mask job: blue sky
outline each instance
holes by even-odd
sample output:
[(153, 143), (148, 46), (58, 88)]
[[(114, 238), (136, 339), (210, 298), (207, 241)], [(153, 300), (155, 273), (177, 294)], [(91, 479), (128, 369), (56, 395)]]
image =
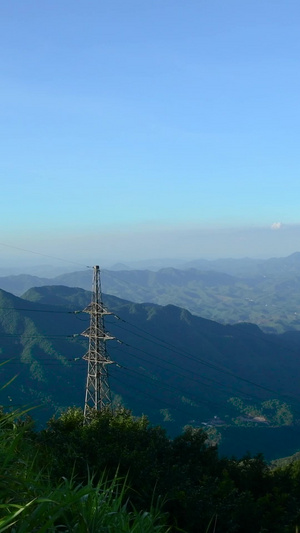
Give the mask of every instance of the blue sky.
[[(0, 242), (89, 264), (163, 257), (194, 258), (198, 257), (281, 256), (300, 250), (300, 217), (299, 213), (300, 169), (299, 143), (300, 93), (300, 5), (297, 1), (257, 0), (234, 1), (168, 0), (75, 0), (16, 0), (0, 3), (0, 52), (1, 140), (0, 147), (2, 235)], [(1, 261), (23, 260), (26, 254), (0, 246)]]

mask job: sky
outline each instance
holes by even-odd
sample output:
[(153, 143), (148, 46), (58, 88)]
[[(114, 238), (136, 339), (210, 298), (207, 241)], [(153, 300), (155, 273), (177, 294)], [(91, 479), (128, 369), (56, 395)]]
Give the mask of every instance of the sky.
[(160, 258), (278, 257), (300, 251), (300, 215), (299, 211), (300, 173), (299, 137), (300, 109), (300, 3), (295, 0), (140, 0), (14, 0), (0, 3), (0, 104), (1, 108), (0, 143), (1, 207), (0, 264), (40, 262), (56, 257), (65, 262), (107, 265), (114, 263)]

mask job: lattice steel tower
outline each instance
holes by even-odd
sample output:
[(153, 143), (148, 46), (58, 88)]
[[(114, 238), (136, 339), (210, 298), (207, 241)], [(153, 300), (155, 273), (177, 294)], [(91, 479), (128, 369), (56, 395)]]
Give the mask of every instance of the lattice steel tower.
[(93, 266), (93, 286), (92, 301), (83, 311), (90, 314), (90, 327), (84, 331), (82, 335), (89, 338), (89, 346), (88, 351), (83, 357), (88, 363), (88, 369), (85, 394), (84, 417), (85, 421), (87, 420), (90, 410), (94, 410), (98, 411), (111, 406), (111, 396), (108, 375), (107, 365), (113, 363), (108, 356), (106, 349), (106, 341), (114, 338), (105, 331), (104, 320), (104, 315), (112, 314), (103, 307), (102, 298), (99, 266)]

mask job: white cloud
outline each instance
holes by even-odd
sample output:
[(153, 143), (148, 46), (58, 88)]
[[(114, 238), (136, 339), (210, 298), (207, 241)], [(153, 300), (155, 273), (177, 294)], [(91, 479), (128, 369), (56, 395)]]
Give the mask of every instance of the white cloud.
[(273, 230), (277, 230), (281, 229), (282, 225), (282, 223), (280, 222), (275, 222), (271, 225), (271, 229)]

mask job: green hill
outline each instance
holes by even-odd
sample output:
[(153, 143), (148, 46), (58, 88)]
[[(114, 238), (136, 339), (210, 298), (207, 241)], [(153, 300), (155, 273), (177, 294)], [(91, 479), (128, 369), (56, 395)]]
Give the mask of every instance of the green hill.
[[(120, 401), (137, 415), (146, 413), (152, 422), (164, 424), (170, 434), (175, 436), (187, 423), (208, 428), (213, 439), (218, 440), (223, 436), (220, 446), (221, 452), (230, 453), (230, 442), (235, 442), (235, 449), (241, 453), (255, 446), (255, 442), (243, 436), (255, 429), (265, 447), (261, 450), (271, 459), (296, 452), (299, 446), (297, 418), (300, 418), (300, 403), (298, 398), (300, 333), (294, 332), (278, 335), (265, 333), (253, 324), (223, 325), (193, 315), (186, 310), (170, 305), (163, 307), (152, 304), (137, 304), (105, 295), (105, 303), (120, 319), (111, 316), (107, 317), (107, 330), (122, 342), (110, 341), (109, 347), (110, 358), (119, 364), (110, 366), (111, 386), (116, 403)], [(87, 350), (87, 340), (79, 335), (88, 325), (89, 315), (72, 311), (79, 311), (89, 303), (91, 294), (83, 290), (59, 286), (35, 288), (28, 291), (22, 299), (0, 290), (0, 332), (1, 360), (11, 360), (2, 366), (2, 382), (6, 383), (17, 373), (17, 379), (1, 392), (1, 401), (4, 405), (40, 403), (36, 416), (43, 422), (50, 414), (68, 406), (83, 404), (87, 365), (81, 358)], [(285, 431), (292, 431), (295, 438), (287, 440)], [(267, 439), (275, 443), (268, 455)]]

